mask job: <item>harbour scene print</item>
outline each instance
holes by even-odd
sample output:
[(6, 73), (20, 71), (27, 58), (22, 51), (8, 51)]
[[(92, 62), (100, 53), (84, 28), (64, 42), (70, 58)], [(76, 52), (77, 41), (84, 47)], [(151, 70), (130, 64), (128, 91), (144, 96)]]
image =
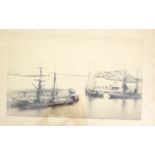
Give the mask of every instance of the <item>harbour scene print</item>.
[(143, 81), (142, 77), (143, 51), (143, 41), (135, 31), (126, 30), (44, 30), (13, 30), (9, 34), (8, 76), (7, 109), (7, 114), (11, 116), (23, 116), (46, 117), (63, 118), (61, 117), (77, 118), (100, 119), (112, 119), (133, 120), (137, 120), (141, 119), (142, 101), (142, 87)]

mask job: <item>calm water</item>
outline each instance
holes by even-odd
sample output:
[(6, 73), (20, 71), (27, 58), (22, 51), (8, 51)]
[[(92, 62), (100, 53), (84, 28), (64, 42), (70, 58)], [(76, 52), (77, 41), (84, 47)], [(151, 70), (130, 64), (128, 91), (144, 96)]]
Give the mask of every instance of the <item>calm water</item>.
[[(137, 101), (130, 99), (126, 100), (120, 99), (110, 99), (108, 98), (108, 94), (105, 94), (104, 98), (92, 98), (85, 96), (85, 92), (84, 90), (87, 82), (87, 78), (79, 78), (81, 77), (75, 78), (71, 77), (67, 77), (65, 78), (58, 78), (57, 83), (57, 87), (62, 88), (67, 88), (71, 87), (76, 89), (79, 94), (80, 98), (79, 102), (76, 103), (72, 105), (66, 105), (48, 108), (37, 110), (31, 110), (19, 111), (18, 109), (14, 109), (8, 108), (8, 114), (10, 115), (31, 116), (40, 116), (61, 117), (69, 117), (88, 118), (95, 118), (116, 119), (140, 119), (141, 117), (141, 100), (137, 100)], [(30, 82), (30, 79), (26, 81), (23, 83), (23, 78), (21, 82), (19, 79), (11, 79), (10, 83), (10, 84), (13, 88), (13, 83), (11, 83), (15, 80), (18, 80), (19, 86), (23, 88), (27, 88), (23, 84), (26, 83)], [(100, 81), (102, 80), (95, 82), (99, 85), (111, 84), (107, 81)], [(47, 81), (46, 85), (52, 85), (52, 83), (50, 80), (49, 84)], [(32, 86), (30, 85), (26, 85), (30, 88)], [(31, 82), (32, 84), (32, 80), (31, 78)], [(16, 85), (15, 88), (17, 87)]]

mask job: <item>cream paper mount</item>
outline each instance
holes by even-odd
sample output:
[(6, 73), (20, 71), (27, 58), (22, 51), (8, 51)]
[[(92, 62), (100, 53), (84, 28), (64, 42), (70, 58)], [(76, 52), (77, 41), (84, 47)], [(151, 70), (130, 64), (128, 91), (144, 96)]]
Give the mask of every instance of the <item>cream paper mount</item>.
[(1, 62), (0, 69), (0, 125), (154, 125), (155, 117), (155, 94), (154, 81), (155, 77), (154, 72), (155, 60), (154, 62), (155, 40), (155, 30), (0, 30), (0, 58)]

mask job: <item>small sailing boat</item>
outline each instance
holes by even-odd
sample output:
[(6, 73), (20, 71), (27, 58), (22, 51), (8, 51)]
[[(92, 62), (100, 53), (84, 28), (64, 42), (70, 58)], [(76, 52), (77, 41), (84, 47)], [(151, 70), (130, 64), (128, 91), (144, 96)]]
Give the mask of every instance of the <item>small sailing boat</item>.
[(96, 78), (93, 74), (92, 77), (90, 73), (88, 75), (88, 80), (87, 85), (85, 89), (85, 93), (87, 96), (94, 97), (104, 97), (104, 93), (102, 88), (101, 87), (97, 87), (96, 84)]

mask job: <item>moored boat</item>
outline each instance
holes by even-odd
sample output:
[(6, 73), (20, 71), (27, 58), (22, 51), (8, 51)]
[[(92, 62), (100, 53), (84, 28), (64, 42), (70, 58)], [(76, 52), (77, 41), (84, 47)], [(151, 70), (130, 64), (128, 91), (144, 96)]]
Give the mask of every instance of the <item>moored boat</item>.
[(14, 97), (12, 97), (11, 105), (9, 106), (21, 109), (27, 109), (42, 108), (50, 106), (59, 105), (66, 105), (75, 103), (79, 101), (79, 96), (75, 90), (70, 88), (71, 89), (57, 89), (56, 86), (56, 73), (54, 73), (53, 81), (53, 85), (52, 90), (50, 89), (43, 89), (43, 85), (44, 79), (43, 81), (42, 77), (47, 76), (42, 74), (42, 69), (40, 66), (40, 74), (38, 75), (32, 75), (30, 76), (37, 77), (39, 78), (34, 80), (38, 82), (37, 86), (34, 85), (35, 89), (36, 87), (36, 91), (34, 90), (30, 90), (20, 91), (15, 94)]
[(86, 88), (85, 89), (85, 93), (87, 96), (94, 97), (104, 97), (104, 95), (103, 88), (101, 87), (97, 87), (96, 84), (96, 77), (93, 76), (95, 75), (90, 75), (90, 72), (88, 75), (88, 79)]
[(142, 97), (141, 93), (139, 93), (139, 89), (137, 88), (139, 88), (138, 83), (139, 79), (138, 78), (138, 71), (137, 74), (137, 78), (135, 80), (135, 84), (136, 86), (133, 92), (128, 90), (128, 88), (126, 80), (127, 79), (126, 75), (126, 71), (124, 71), (124, 76), (122, 86), (122, 91), (116, 91), (109, 93), (109, 98), (112, 99), (141, 99)]

